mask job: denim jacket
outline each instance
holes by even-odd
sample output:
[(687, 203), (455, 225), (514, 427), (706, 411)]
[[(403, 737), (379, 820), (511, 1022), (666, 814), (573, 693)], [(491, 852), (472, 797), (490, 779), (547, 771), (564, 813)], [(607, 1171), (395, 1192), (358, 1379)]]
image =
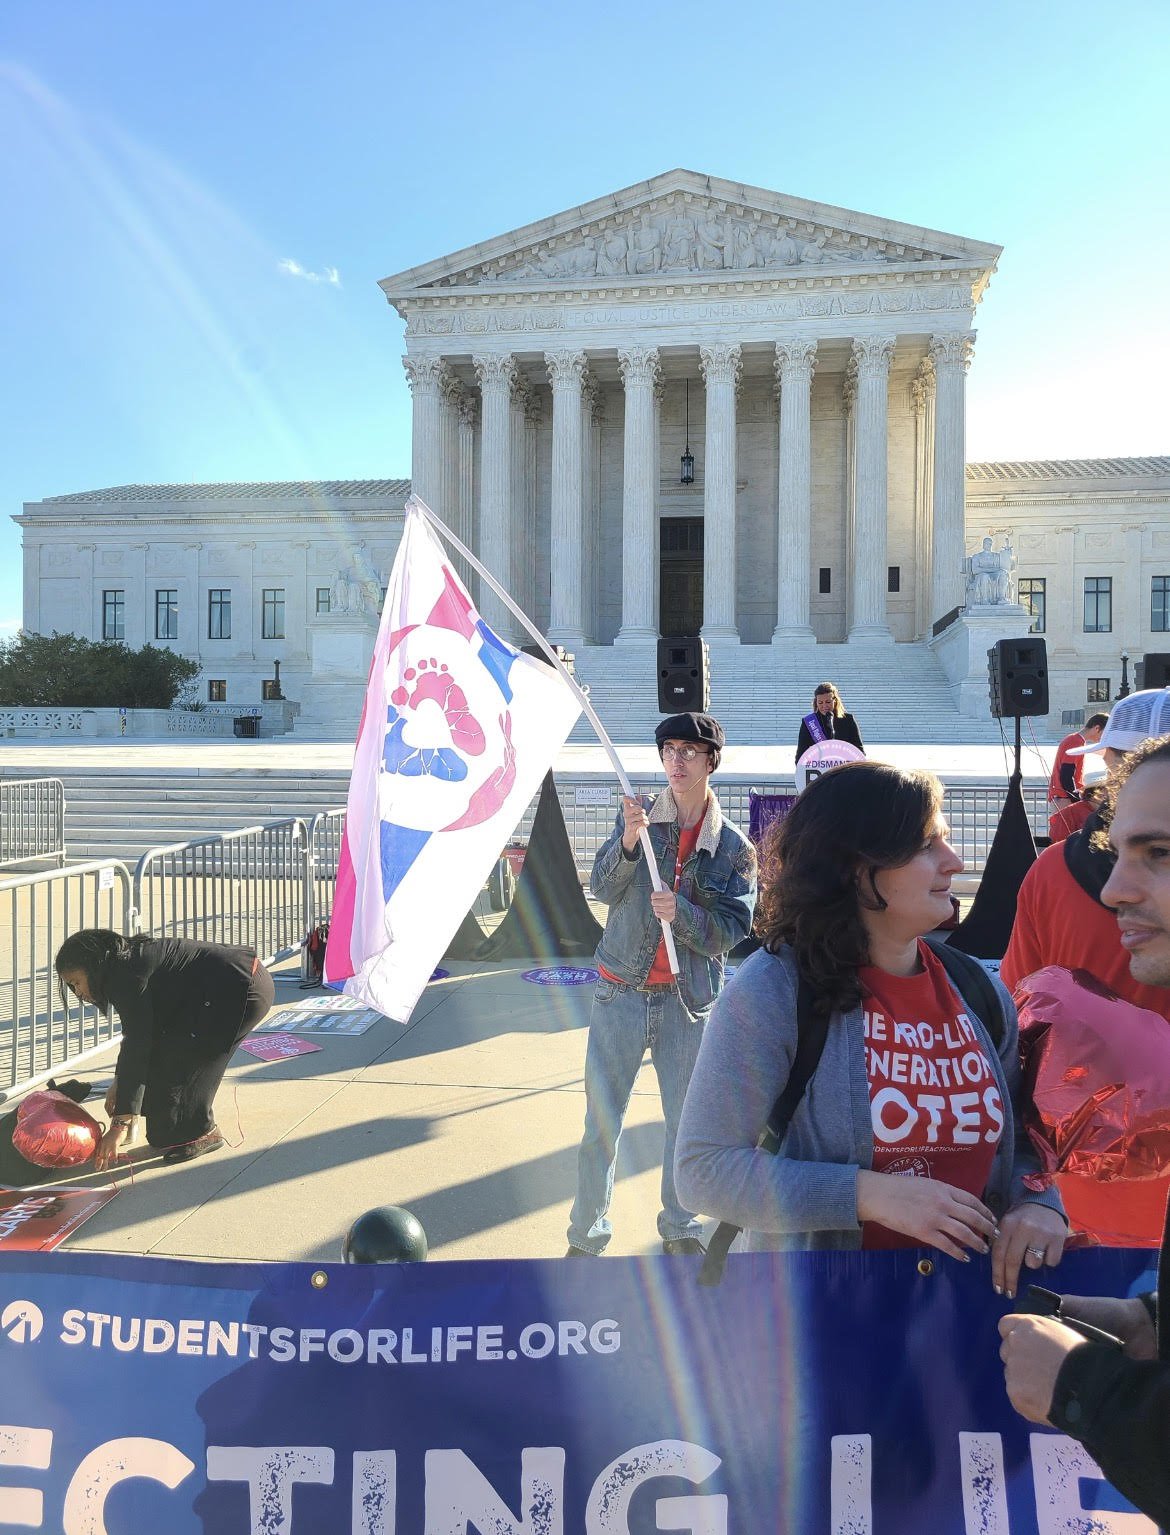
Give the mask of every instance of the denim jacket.
[[(749, 934), (755, 905), (757, 860), (754, 847), (739, 829), (725, 821), (716, 796), (711, 792), (694, 852), (683, 865), (677, 896), (677, 914), (671, 926), (680, 965), (679, 985), (682, 1001), (691, 1014), (705, 1014), (722, 988), (726, 953)], [(594, 896), (610, 908), (596, 958), (605, 969), (631, 987), (646, 983), (661, 936), (661, 927), (650, 906), (651, 881), (640, 843), (631, 857), (625, 854), (621, 841), (625, 819), (619, 810), (614, 829), (595, 857), (589, 885)], [(643, 802), (649, 809), (649, 835), (664, 885), (673, 888), (679, 835), (676, 804), (669, 787), (651, 804), (647, 797)]]

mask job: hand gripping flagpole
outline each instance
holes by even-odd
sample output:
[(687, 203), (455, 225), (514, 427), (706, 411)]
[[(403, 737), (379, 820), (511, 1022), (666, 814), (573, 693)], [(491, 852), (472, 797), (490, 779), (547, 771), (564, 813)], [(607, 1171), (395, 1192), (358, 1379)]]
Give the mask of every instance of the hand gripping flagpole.
[[(468, 562), (530, 635), (576, 696), (608, 756), (626, 797), (634, 798), (634, 791), (615, 748), (587, 696), (543, 636), (499, 583), (462, 542), (417, 495), (411, 495), (406, 502), (406, 510), (416, 509)], [(665, 892), (667, 887), (661, 878), (646, 826), (639, 830), (639, 838), (654, 891)], [(672, 975), (677, 979), (680, 972), (673, 935), (669, 923), (660, 919), (665, 948)]]

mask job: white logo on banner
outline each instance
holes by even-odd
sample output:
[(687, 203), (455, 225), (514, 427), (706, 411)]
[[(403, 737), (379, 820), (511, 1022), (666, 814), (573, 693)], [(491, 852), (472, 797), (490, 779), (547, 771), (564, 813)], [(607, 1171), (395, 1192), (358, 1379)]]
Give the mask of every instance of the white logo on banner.
[(41, 1334), (43, 1327), (43, 1314), (35, 1304), (26, 1300), (18, 1300), (9, 1303), (0, 1314), (0, 1334), (15, 1343), (21, 1344), (33, 1341)]

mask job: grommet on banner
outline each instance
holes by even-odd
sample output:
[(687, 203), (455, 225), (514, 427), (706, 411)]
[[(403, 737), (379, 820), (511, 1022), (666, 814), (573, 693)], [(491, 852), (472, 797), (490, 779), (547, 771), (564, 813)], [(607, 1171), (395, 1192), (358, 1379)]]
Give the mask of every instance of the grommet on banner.
[(323, 1270), (315, 1270), (310, 1277), (310, 1284), (314, 1289), (321, 1290), (327, 1286), (329, 1281), (329, 1275)]
[(924, 1277), (930, 1277), (934, 1272), (934, 1262), (926, 1257), (918, 1261), (917, 1265), (918, 1273)]

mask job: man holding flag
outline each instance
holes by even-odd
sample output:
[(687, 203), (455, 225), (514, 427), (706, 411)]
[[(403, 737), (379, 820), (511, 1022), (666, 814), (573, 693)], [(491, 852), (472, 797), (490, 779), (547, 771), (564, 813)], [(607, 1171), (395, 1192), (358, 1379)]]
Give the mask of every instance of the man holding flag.
[[(600, 974), (593, 1000), (585, 1068), (586, 1120), (578, 1157), (578, 1190), (570, 1216), (568, 1257), (598, 1256), (606, 1249), (612, 1233), (609, 1218), (619, 1137), (633, 1085), (647, 1048), (657, 1073), (666, 1127), (658, 1230), (666, 1254), (703, 1253), (698, 1218), (679, 1204), (673, 1173), (674, 1147), (680, 1113), (710, 1008), (723, 985), (725, 955), (750, 932), (756, 894), (756, 854), (751, 842), (725, 819), (708, 783), (725, 745), (724, 731), (710, 714), (686, 713), (663, 719), (654, 734), (669, 784), (653, 803), (626, 796), (612, 833), (594, 858), (590, 890), (610, 909), (596, 956)], [(664, 889), (654, 890), (640, 838), (647, 831)], [(661, 924), (668, 924), (678, 954), (678, 974), (673, 976)]]

